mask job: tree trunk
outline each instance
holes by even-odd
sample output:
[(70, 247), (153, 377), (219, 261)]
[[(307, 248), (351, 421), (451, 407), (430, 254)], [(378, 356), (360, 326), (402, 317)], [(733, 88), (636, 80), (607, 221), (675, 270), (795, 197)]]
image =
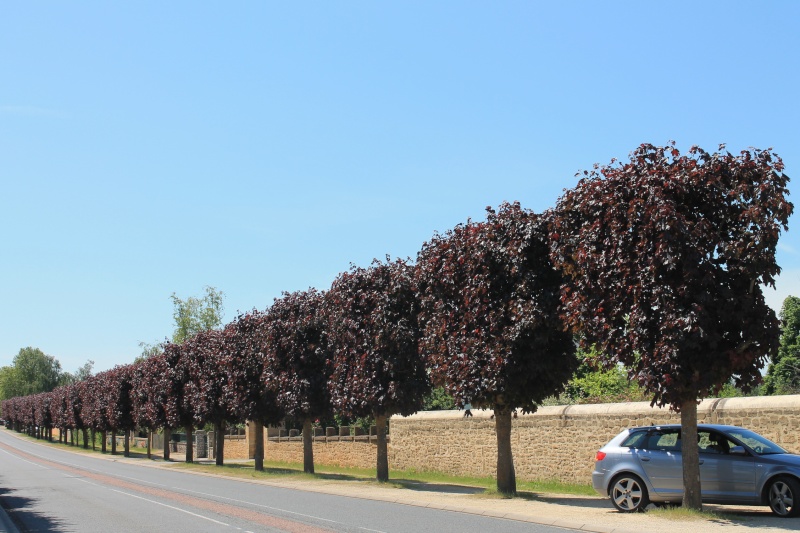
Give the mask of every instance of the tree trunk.
[(511, 410), (508, 406), (495, 404), (494, 409), (497, 445), (497, 489), (501, 494), (516, 495), (516, 486), (515, 471), (511, 446)]
[(147, 442), (146, 446), (147, 452), (147, 458), (150, 459), (152, 458), (151, 453), (152, 437), (153, 433), (152, 431), (148, 429), (147, 436)]
[(82, 430), (83, 444), (83, 449), (88, 449), (89, 441), (89, 433), (87, 428), (83, 428)]
[(193, 436), (193, 426), (190, 424), (185, 427), (186, 435), (186, 444), (185, 463), (192, 463), (194, 459), (194, 450), (193, 443), (194, 445)]
[(303, 446), (303, 454), (304, 472), (310, 474), (314, 474), (313, 443), (313, 430), (312, 423), (310, 418), (305, 418), (303, 422), (302, 432)]
[(107, 451), (107, 433), (104, 429), (101, 433), (101, 452), (105, 454)]
[(163, 431), (163, 457), (165, 461), (169, 461), (170, 459), (171, 432), (171, 428), (165, 427)]
[(117, 452), (116, 430), (116, 428), (111, 431), (111, 454), (116, 456)]
[(254, 454), (255, 468), (256, 471), (264, 471), (264, 425), (260, 422), (252, 422), (254, 425), (253, 437), (255, 440), (255, 450)]
[(123, 452), (124, 457), (130, 457), (130, 437), (131, 431), (129, 430), (125, 430), (124, 433), (124, 454)]
[(94, 451), (96, 451), (96, 434), (95, 429), (91, 429), (92, 449)]
[(224, 432), (225, 426), (224, 422), (219, 422), (214, 424), (215, 432), (215, 464), (218, 466), (222, 466), (224, 463)]
[(684, 494), (683, 499), (683, 506), (688, 509), (702, 510), (701, 489), (699, 462), (699, 453), (697, 431), (697, 401), (693, 398), (681, 402), (681, 443)]
[(377, 463), (376, 467), (377, 475), (377, 480), (381, 482), (387, 482), (389, 478), (388, 451), (386, 433), (387, 435), (387, 417), (385, 413), (375, 414), (375, 420), (377, 437), (376, 441), (377, 447)]

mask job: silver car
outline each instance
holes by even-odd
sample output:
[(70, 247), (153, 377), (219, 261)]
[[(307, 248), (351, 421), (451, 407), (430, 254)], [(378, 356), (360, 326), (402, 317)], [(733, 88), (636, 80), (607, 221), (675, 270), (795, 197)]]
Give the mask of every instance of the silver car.
[[(699, 424), (698, 429), (702, 501), (710, 503), (729, 504), (769, 505), (773, 513), (781, 517), (791, 517), (800, 514), (800, 456), (789, 452), (755, 432), (735, 426)], [(620, 511), (631, 512), (642, 510), (651, 503), (676, 503), (682, 501), (683, 485), (681, 450), (681, 434), (679, 425), (627, 428), (596, 453), (595, 469), (592, 475), (593, 486), (600, 494), (609, 496), (614, 506)]]

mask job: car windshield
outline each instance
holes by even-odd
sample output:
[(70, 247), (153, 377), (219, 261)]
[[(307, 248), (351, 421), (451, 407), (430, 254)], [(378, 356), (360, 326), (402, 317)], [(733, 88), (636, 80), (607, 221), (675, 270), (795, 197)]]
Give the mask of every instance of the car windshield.
[(727, 432), (729, 435), (745, 444), (755, 452), (760, 455), (783, 454), (788, 453), (786, 450), (762, 436), (754, 432), (747, 430), (735, 430)]

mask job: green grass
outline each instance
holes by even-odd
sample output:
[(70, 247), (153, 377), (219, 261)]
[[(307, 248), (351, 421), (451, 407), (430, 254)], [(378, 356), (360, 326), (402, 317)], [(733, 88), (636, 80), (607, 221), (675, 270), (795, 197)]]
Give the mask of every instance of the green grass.
[(728, 513), (720, 513), (706, 510), (702, 511), (695, 510), (679, 506), (663, 506), (647, 511), (648, 515), (674, 521), (725, 521), (738, 520), (742, 520), (734, 514)]
[[(406, 489), (410, 491), (430, 490), (434, 491), (466, 493), (478, 497), (506, 499), (511, 496), (497, 492), (495, 479), (491, 477), (475, 477), (455, 476), (433, 471), (403, 470), (390, 470), (390, 481), (380, 484), (375, 478), (375, 469), (354, 468), (315, 464), (315, 474), (305, 474), (301, 463), (264, 462), (264, 471), (260, 472), (255, 470), (253, 461), (228, 463), (220, 467), (212, 464), (176, 462), (164, 463), (170, 467), (210, 473), (244, 479), (255, 479), (270, 480), (289, 479), (368, 483), (376, 486)], [(571, 484), (554, 481), (518, 481), (516, 497), (529, 500), (540, 499), (540, 494), (559, 494), (585, 496), (597, 496), (590, 485)], [(90, 446), (86, 451), (80, 446), (59, 444), (57, 440), (51, 443), (21, 434), (17, 434), (35, 442), (55, 446), (82, 453), (101, 453), (99, 444), (94, 452)], [(132, 458), (146, 458), (146, 448), (130, 447)], [(158, 460), (163, 456), (162, 450), (152, 450), (152, 458)], [(117, 456), (123, 456), (123, 449), (119, 445)], [(106, 455), (111, 453), (108, 445)]]
[[(490, 477), (474, 477), (454, 476), (432, 471), (400, 470), (390, 471), (390, 481), (381, 484), (375, 480), (375, 470), (324, 465), (315, 465), (315, 474), (305, 474), (301, 464), (293, 463), (264, 462), (264, 472), (259, 472), (254, 469), (254, 462), (227, 464), (221, 467), (214, 465), (191, 463), (174, 463), (172, 467), (248, 479), (287, 479), (332, 481), (370, 483), (379, 486), (412, 490), (427, 490), (466, 493), (482, 497), (506, 499), (511, 496), (497, 492), (495, 479)], [(516, 497), (527, 499), (536, 499), (540, 493), (588, 496), (596, 496), (595, 491), (588, 485), (562, 483), (557, 481), (518, 481), (517, 485), (518, 493)]]

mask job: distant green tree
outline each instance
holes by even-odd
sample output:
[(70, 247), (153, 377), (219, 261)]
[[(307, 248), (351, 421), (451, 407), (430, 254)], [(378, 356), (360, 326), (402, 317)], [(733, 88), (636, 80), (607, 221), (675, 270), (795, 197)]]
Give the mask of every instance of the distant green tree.
[[(173, 332), (171, 342), (181, 344), (187, 339), (200, 332), (221, 328), (224, 309), (224, 293), (213, 287), (205, 286), (205, 296), (198, 298), (192, 296), (183, 301), (174, 291), (170, 297), (173, 303), (173, 316), (175, 328)], [(135, 358), (134, 363), (138, 363), (144, 360), (163, 353), (166, 342), (149, 343), (140, 341), (139, 346), (142, 351), (140, 355)]]
[(441, 387), (434, 387), (429, 394), (424, 397), (423, 411), (448, 410), (452, 410), (456, 409), (456, 405), (455, 398), (448, 393), (445, 388), (440, 386)]
[(767, 394), (795, 394), (800, 392), (800, 297), (790, 296), (784, 300), (780, 314), (781, 324), (781, 334), (778, 352), (773, 358), (764, 381), (764, 389)]
[(87, 379), (91, 376), (94, 363), (94, 360), (87, 360), (87, 362), (73, 373), (67, 372), (62, 372), (59, 382), (59, 386), (70, 385)]
[(0, 384), (3, 396), (9, 398), (17, 396), (25, 396), (43, 392), (50, 392), (60, 384), (63, 378), (63, 374), (60, 362), (53, 356), (44, 354), (39, 348), (26, 347), (21, 349), (14, 359), (11, 367), (5, 367), (0, 374)]
[(139, 345), (142, 351), (140, 355), (135, 358), (134, 363), (139, 363), (142, 361), (161, 354), (163, 350), (164, 343), (157, 343), (151, 344), (141, 341), (140, 340)]
[(174, 292), (171, 296), (174, 308), (173, 316), (176, 325), (172, 341), (178, 345), (187, 339), (200, 332), (219, 328), (222, 324), (222, 317), (224, 310), (224, 293), (210, 286), (205, 286), (205, 294), (202, 298), (190, 297), (185, 300), (181, 299)]
[(0, 367), (0, 400), (6, 400), (20, 395), (19, 388), (19, 383), (18, 381), (15, 366), (8, 366)]
[(586, 351), (579, 349), (576, 354), (581, 363), (566, 387), (565, 394), (572, 403), (610, 403), (649, 400), (644, 391), (636, 382), (629, 379), (624, 368), (617, 366), (603, 370), (599, 352), (593, 347)]

